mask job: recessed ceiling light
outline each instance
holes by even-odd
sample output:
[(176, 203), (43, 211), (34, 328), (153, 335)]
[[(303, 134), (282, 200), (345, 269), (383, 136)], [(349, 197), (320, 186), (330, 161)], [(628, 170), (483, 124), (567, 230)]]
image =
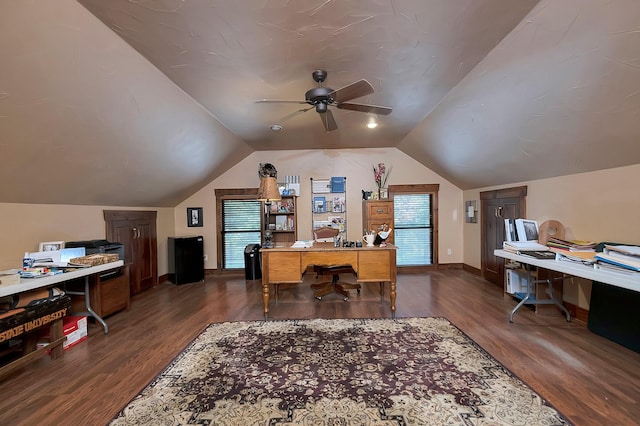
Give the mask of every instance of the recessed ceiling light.
[(283, 130), (283, 126), (278, 124), (274, 124), (270, 126), (270, 129), (273, 131), (279, 131)]
[(378, 125), (378, 123), (374, 121), (369, 121), (366, 125), (367, 128), (372, 129), (376, 128)]

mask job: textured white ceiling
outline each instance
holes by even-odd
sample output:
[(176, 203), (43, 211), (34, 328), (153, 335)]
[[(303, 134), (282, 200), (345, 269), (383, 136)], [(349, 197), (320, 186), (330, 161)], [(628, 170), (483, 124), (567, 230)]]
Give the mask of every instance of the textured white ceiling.
[[(600, 0), (295, 0), (137, 0), (59, 0), (55, 2), (25, 0), (0, 2), (0, 179), (16, 183), (0, 187), (0, 201), (146, 206), (176, 204), (254, 150), (397, 147), (463, 189), (488, 186), (639, 163), (640, 23), (640, 2), (629, 0), (607, 2)], [(334, 109), (338, 130), (326, 133), (315, 110), (297, 114), (300, 105), (255, 103), (264, 98), (303, 100), (305, 91), (316, 86), (310, 72), (320, 68), (329, 72), (325, 86), (337, 89), (364, 77), (375, 87), (375, 93), (353, 101), (393, 107), (391, 115), (377, 117), (380, 125), (374, 132), (364, 128), (370, 114)], [(26, 189), (40, 183), (48, 175), (60, 192), (35, 199)], [(276, 134), (267, 128), (276, 122), (285, 128)]]

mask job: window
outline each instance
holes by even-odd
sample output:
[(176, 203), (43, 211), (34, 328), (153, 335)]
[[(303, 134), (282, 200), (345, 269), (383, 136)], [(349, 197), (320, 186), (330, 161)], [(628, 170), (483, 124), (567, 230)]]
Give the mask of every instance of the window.
[(435, 256), (437, 245), (437, 217), (436, 213), (438, 185), (396, 185), (389, 187), (393, 194), (394, 208), (394, 244), (398, 247), (396, 261), (398, 266), (424, 266), (437, 265), (437, 256)]
[(261, 244), (261, 234), (262, 212), (261, 202), (255, 199), (257, 189), (251, 190), (216, 190), (219, 234), (218, 245), (218, 264), (221, 269), (235, 269), (244, 268), (244, 251), (248, 244)]

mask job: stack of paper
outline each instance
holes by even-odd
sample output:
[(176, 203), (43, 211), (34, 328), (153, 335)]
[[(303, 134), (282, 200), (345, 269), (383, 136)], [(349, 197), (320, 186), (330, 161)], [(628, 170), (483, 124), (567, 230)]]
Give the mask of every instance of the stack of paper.
[(592, 264), (596, 262), (595, 255), (597, 254), (594, 252), (573, 252), (566, 250), (550, 247), (550, 250), (556, 253), (558, 260), (566, 260), (578, 262), (585, 264)]
[(10, 270), (0, 271), (0, 285), (5, 285), (18, 284), (20, 281), (20, 270), (16, 269), (12, 269)]
[(295, 241), (293, 245), (292, 244), (292, 248), (308, 248), (312, 247), (313, 243), (313, 241)]
[(519, 253), (522, 251), (548, 251), (549, 249), (548, 247), (539, 243), (535, 241), (504, 241), (503, 244), (503, 249), (510, 252)]
[(629, 270), (640, 272), (640, 247), (635, 246), (615, 245), (605, 245), (604, 252), (596, 254), (595, 258), (598, 262), (602, 262)]
[(578, 240), (568, 241), (553, 237), (549, 237), (547, 244), (550, 247), (558, 249), (563, 250), (574, 252), (595, 252), (596, 242), (588, 241), (576, 241)]

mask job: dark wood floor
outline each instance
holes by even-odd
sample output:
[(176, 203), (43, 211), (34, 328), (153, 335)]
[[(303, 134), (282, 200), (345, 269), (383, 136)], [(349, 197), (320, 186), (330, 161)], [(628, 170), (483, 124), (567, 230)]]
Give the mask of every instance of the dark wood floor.
[[(90, 324), (88, 340), (68, 351), (58, 360), (44, 358), (0, 382), (0, 425), (104, 425), (158, 373), (210, 322), (245, 320), (263, 320), (261, 287), (258, 281), (245, 281), (243, 276), (217, 276), (207, 278), (206, 282), (179, 286), (164, 283), (134, 298), (129, 312), (118, 313), (108, 318), (110, 333), (106, 336), (96, 324)], [(590, 332), (582, 321), (567, 323), (558, 311), (548, 315), (536, 314), (526, 308), (517, 312), (513, 325), (508, 322), (508, 315), (516, 302), (504, 297), (500, 288), (462, 270), (446, 270), (427, 274), (398, 276), (397, 317), (443, 316), (447, 318), (552, 404), (577, 425), (636, 425), (640, 417), (640, 355)], [(388, 295), (381, 301), (377, 285), (365, 286), (360, 296), (355, 295), (346, 303), (333, 294), (320, 301), (313, 299), (308, 285), (281, 286), (279, 300), (271, 303), (270, 320), (301, 318), (381, 318), (390, 316)]]

